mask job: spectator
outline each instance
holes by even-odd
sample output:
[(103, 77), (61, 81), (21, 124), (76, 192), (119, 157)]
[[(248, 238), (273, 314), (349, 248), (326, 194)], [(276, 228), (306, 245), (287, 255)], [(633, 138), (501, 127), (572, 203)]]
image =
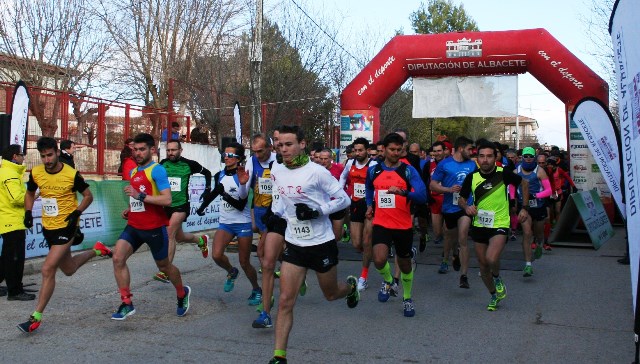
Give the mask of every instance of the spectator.
[(59, 160), (75, 169), (75, 165), (73, 153), (75, 152), (76, 145), (74, 141), (68, 140), (62, 140), (60, 143), (60, 155)]
[(168, 133), (167, 129), (163, 129), (161, 136), (161, 140), (162, 142), (166, 142), (171, 139), (173, 139), (180, 140), (181, 136), (180, 135), (180, 127), (179, 123), (175, 121), (171, 123), (171, 128), (172, 130), (171, 135), (168, 139), (167, 133), (168, 135)]
[(120, 154), (120, 166), (118, 170), (119, 174), (121, 174), (123, 180), (130, 180), (131, 170), (137, 166), (137, 163), (133, 157), (133, 149), (134, 143), (133, 138), (129, 138), (125, 140), (125, 144), (123, 149)]

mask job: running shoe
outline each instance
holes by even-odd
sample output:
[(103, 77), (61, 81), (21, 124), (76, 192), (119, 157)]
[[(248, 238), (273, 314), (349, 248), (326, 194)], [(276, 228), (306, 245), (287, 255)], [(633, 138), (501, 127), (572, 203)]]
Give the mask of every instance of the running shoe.
[(191, 290), (189, 286), (184, 286), (185, 296), (182, 298), (178, 298), (177, 301), (177, 316), (181, 317), (186, 315), (189, 309), (190, 305), (190, 298)]
[(287, 360), (286, 358), (278, 357), (274, 356), (268, 363), (269, 364), (287, 364)]
[(412, 245), (411, 252), (411, 256), (412, 268), (414, 272), (416, 271), (417, 267), (417, 262), (416, 258), (418, 254), (418, 251), (415, 246), (414, 248)]
[(526, 265), (523, 271), (523, 277), (529, 277), (533, 275), (533, 270), (531, 265)]
[(389, 300), (390, 296), (390, 291), (391, 283), (383, 281), (381, 288), (378, 293), (378, 301), (381, 302), (386, 302)]
[(208, 246), (208, 235), (202, 235), (199, 240), (198, 245), (199, 249), (200, 248), (203, 258), (207, 258), (209, 253)]
[(237, 279), (239, 272), (237, 268), (233, 267), (227, 276), (227, 279), (224, 285), (224, 292), (230, 292), (232, 291), (234, 287), (235, 281)]
[(34, 331), (40, 326), (42, 320), (38, 320), (33, 317), (35, 316), (30, 316), (29, 320), (23, 323), (18, 324), (17, 326), (22, 332), (26, 333), (30, 333)]
[(500, 300), (498, 299), (496, 294), (492, 294), (490, 302), (487, 306), (487, 310), (490, 311), (496, 311), (498, 307), (498, 304)]
[(434, 244), (436, 245), (440, 245), (442, 243), (443, 239), (442, 237), (436, 237), (434, 240)]
[[(460, 263), (459, 253), (458, 253), (453, 255), (452, 262), (453, 269), (456, 271), (459, 271), (461, 267), (461, 261)], [(459, 250), (457, 251), (459, 252)]]
[(360, 294), (357, 288), (357, 279), (353, 276), (348, 276), (347, 278), (347, 282), (351, 287), (351, 291), (346, 297), (346, 301), (349, 308), (355, 308), (358, 304), (360, 298)]
[(460, 278), (459, 287), (462, 288), (469, 289), (470, 287), (468, 281), (468, 279), (466, 275), (461, 275)]
[(546, 251), (551, 251), (552, 249), (550, 244), (546, 243), (543, 244), (543, 249)]
[(539, 243), (534, 250), (534, 255), (535, 259), (540, 259), (542, 256), (542, 247)]
[(262, 300), (262, 292), (261, 288), (256, 288), (258, 289), (253, 289), (249, 298), (248, 299), (248, 305), (252, 306), (256, 306), (260, 304)]
[(506, 287), (502, 279), (503, 278), (497, 277), (499, 278), (494, 278), (494, 283), (496, 290), (496, 295), (498, 298), (498, 300), (502, 300), (507, 297), (507, 292)]
[(273, 325), (272, 320), (270, 315), (264, 311), (262, 311), (257, 319), (252, 323), (252, 327), (255, 328), (271, 328)]
[(163, 283), (170, 283), (169, 277), (163, 272), (157, 272), (153, 277), (153, 279), (159, 281)]
[(368, 282), (365, 278), (361, 277), (359, 279), (358, 277), (357, 287), (358, 291), (362, 291), (367, 289), (368, 287)]
[(306, 295), (307, 289), (308, 289), (308, 285), (306, 279), (305, 277), (305, 279), (301, 285), (299, 289), (299, 294), (301, 297)]
[(399, 293), (398, 280), (397, 278), (394, 278), (389, 290), (389, 294), (394, 297), (397, 297)]
[(124, 320), (129, 316), (135, 314), (135, 309), (133, 305), (134, 304), (127, 304), (123, 302), (121, 304), (116, 312), (112, 314), (111, 319), (120, 321)]
[(448, 267), (448, 263), (443, 261), (440, 266), (439, 270), (438, 271), (439, 274), (445, 274), (447, 273), (449, 268)]
[(516, 241), (517, 239), (516, 235), (514, 234), (516, 233), (512, 233), (510, 237), (511, 242), (512, 241)]
[(392, 259), (393, 257), (394, 259), (394, 254), (393, 249), (389, 249), (388, 257)]
[(279, 270), (275, 270), (274, 273), (274, 278), (279, 279), (281, 275), (281, 271)]
[(93, 249), (96, 253), (97, 257), (98, 256), (112, 257), (113, 254), (111, 249), (106, 246), (102, 243), (102, 242), (98, 241), (94, 244)]
[(427, 236), (425, 235), (426, 236), (421, 236), (419, 246), (419, 250), (421, 253), (425, 251), (427, 243)]
[(404, 316), (407, 317), (411, 317), (415, 316), (415, 307), (411, 298), (407, 299), (403, 299), (403, 308)]
[[(260, 312), (264, 311), (264, 305), (262, 301), (261, 302), (257, 307), (256, 305), (256, 312), (260, 313)], [(274, 304), (274, 297), (272, 294), (271, 299), (271, 306), (269, 307), (273, 308)]]
[(531, 250), (535, 250), (537, 247), (537, 245), (535, 241), (531, 243)]

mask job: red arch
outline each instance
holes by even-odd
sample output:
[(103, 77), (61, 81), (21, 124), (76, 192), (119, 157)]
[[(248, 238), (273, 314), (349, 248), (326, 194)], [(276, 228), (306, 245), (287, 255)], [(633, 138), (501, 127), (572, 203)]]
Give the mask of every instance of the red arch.
[[(379, 109), (390, 96), (410, 77), (510, 74), (530, 73), (544, 85), (566, 105), (568, 112), (580, 100), (588, 96), (594, 97), (608, 106), (608, 84), (590, 69), (544, 29), (485, 32), (464, 32), (424, 35), (407, 35), (394, 37), (348, 85), (341, 94), (341, 108), (344, 114), (351, 110), (369, 110), (374, 116), (374, 141), (379, 138)], [(447, 51), (448, 41), (452, 49), (469, 47), (467, 51)]]

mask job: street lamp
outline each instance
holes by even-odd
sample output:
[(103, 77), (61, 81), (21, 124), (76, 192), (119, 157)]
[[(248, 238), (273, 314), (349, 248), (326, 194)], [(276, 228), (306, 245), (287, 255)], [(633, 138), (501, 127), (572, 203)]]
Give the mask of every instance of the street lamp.
[(518, 133), (517, 131), (513, 131), (512, 133), (513, 139), (513, 145), (514, 149), (517, 149), (517, 145), (516, 142), (517, 144)]

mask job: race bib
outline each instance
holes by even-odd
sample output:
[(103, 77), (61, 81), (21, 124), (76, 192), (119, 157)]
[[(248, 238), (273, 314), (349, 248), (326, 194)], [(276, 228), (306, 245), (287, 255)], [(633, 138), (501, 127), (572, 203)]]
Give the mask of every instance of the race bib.
[(272, 193), (272, 198), (274, 201), (278, 201), (280, 199), (280, 195), (277, 193), (273, 194)]
[(169, 182), (170, 186), (170, 190), (173, 192), (177, 192), (181, 191), (181, 178), (177, 177), (168, 177)]
[(537, 199), (532, 199), (534, 200), (529, 200), (529, 207), (532, 208), (536, 208), (538, 207), (538, 203)]
[(294, 237), (296, 238), (305, 240), (313, 238), (313, 229), (310, 221), (307, 220), (301, 221), (295, 218), (289, 218), (287, 226)]
[(56, 198), (43, 198), (45, 197), (41, 198), (42, 206), (42, 210), (44, 215), (53, 217), (54, 216), (58, 216), (59, 212), (59, 210)]
[(265, 178), (259, 177), (258, 180), (258, 193), (261, 194), (272, 194), (272, 182), (270, 178)]
[(459, 207), (458, 204), (458, 200), (460, 196), (459, 192), (453, 192), (452, 195), (452, 204), (457, 207)]
[(482, 210), (478, 210), (476, 221), (483, 227), (492, 228), (494, 224), (495, 216), (495, 211)]
[(134, 212), (135, 213), (140, 212), (144, 212), (146, 211), (145, 208), (143, 201), (140, 201), (130, 196), (130, 203), (129, 201), (130, 207), (130, 212)]
[(365, 184), (359, 183), (354, 183), (354, 197), (359, 198), (365, 198)]
[(377, 196), (378, 208), (395, 208), (396, 205), (395, 200), (395, 194), (390, 194), (385, 190), (379, 190)]

